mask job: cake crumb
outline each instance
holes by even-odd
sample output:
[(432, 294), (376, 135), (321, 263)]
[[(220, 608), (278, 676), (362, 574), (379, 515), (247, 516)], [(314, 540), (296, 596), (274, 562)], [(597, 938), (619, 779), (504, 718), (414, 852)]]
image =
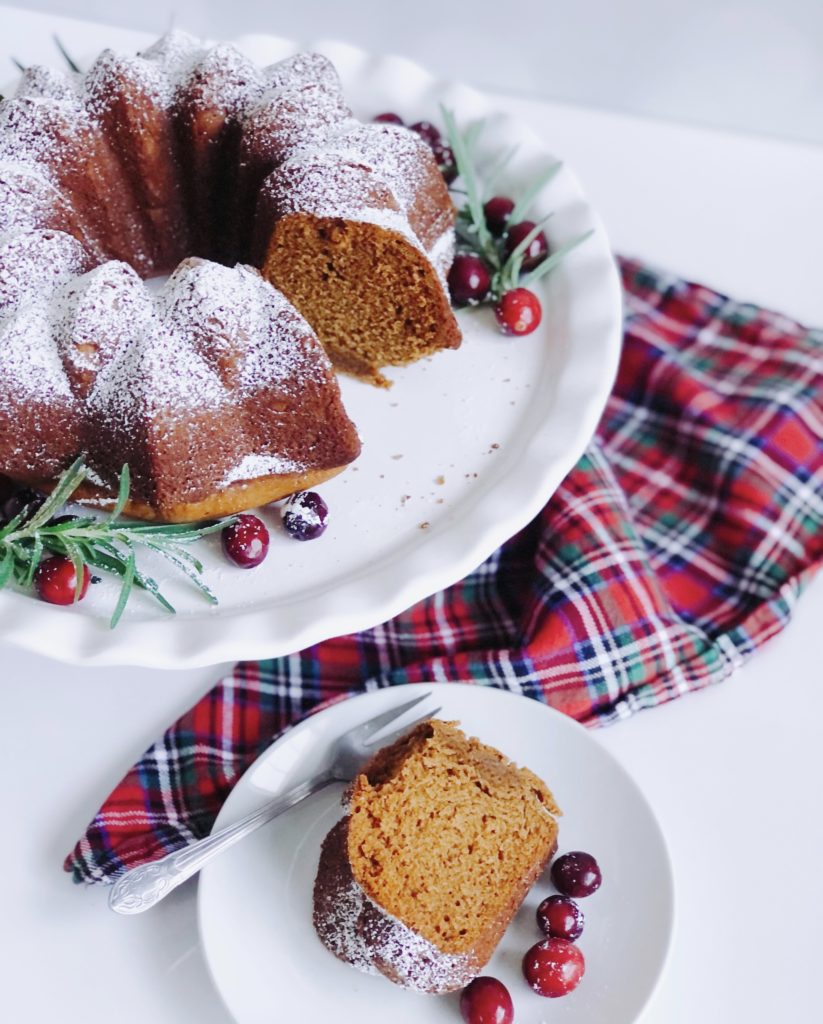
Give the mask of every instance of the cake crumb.
[(434, 481), (437, 485), (441, 485), (441, 486), (445, 484), (445, 476), (441, 474), (435, 477)]
[(428, 521), (424, 521), (419, 524), (419, 528), (422, 530), (426, 530), (430, 527), (430, 523)]
[(403, 458), (403, 454), (396, 454), (391, 456), (392, 461), (393, 460), (398, 460)]

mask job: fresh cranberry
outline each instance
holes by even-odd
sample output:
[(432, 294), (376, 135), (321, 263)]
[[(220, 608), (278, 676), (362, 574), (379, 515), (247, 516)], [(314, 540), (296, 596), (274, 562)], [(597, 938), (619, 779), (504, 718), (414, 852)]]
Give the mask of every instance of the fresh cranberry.
[(418, 121), (409, 126), (411, 130), (417, 134), (432, 148), (441, 143), (441, 134), (438, 128), (428, 121)]
[(587, 853), (580, 851), (573, 851), (562, 856), (555, 860), (551, 869), (551, 879), (557, 889), (564, 895), (576, 898), (590, 896), (600, 887), (602, 880), (601, 871), (594, 857)]
[(0, 521), (9, 522), (25, 510), (27, 519), (35, 514), (45, 501), (45, 495), (28, 488), (21, 488), (12, 493), (3, 503), (0, 513)]
[(489, 976), (482, 976), (474, 979), (463, 991), (460, 998), (460, 1012), (466, 1024), (512, 1024), (514, 1017), (513, 1003), (507, 988), (496, 978)]
[(524, 957), (522, 966), (525, 978), (534, 991), (540, 995), (553, 998), (566, 995), (577, 987), (585, 972), (585, 960), (579, 948), (570, 941), (560, 938), (548, 938), (532, 946)]
[(510, 216), (515, 207), (514, 201), (506, 197), (500, 196), (494, 196), (486, 202), (483, 209), (487, 225), (492, 234), (497, 237), (501, 236), (504, 232)]
[(553, 895), (543, 900), (537, 908), (537, 921), (540, 928), (547, 936), (561, 938), (574, 942), (582, 933), (584, 926), (584, 915), (575, 902), (566, 896)]
[(439, 143), (432, 147), (432, 150), (440, 171), (447, 185), (451, 185), (458, 175), (458, 170), (455, 157), (452, 149), (449, 146)]
[(540, 324), (542, 313), (538, 298), (530, 290), (523, 288), (517, 288), (503, 294), (495, 309), (495, 315), (502, 332), (509, 335), (525, 335), (534, 331)]
[(43, 600), (56, 605), (69, 605), (82, 599), (86, 594), (91, 579), (87, 566), (83, 565), (82, 581), (79, 593), (77, 591), (77, 577), (73, 561), (63, 556), (57, 555), (42, 561), (35, 572), (34, 583), (38, 596)]
[(386, 123), (398, 125), (403, 125), (404, 123), (402, 119), (396, 113), (390, 112), (387, 112), (376, 115), (372, 120), (376, 123)]
[(456, 255), (448, 275), (448, 282), (451, 298), (456, 306), (465, 306), (481, 302), (487, 296), (491, 283), (491, 278), (487, 267), (479, 257), (471, 254), (460, 253)]
[(294, 539), (302, 541), (312, 540), (320, 536), (326, 530), (328, 514), (328, 508), (322, 497), (317, 492), (307, 491), (291, 496), (281, 510), (281, 516), (284, 528)]
[(269, 545), (269, 533), (264, 523), (256, 516), (249, 514), (242, 514), (237, 516), (234, 523), (223, 529), (221, 534), (224, 552), (230, 561), (242, 568), (252, 568), (260, 564), (267, 556)]
[[(524, 252), (521, 266), (524, 271), (532, 270), (542, 262), (548, 254), (548, 244), (545, 234), (540, 230), (528, 245)], [(535, 223), (528, 221), (522, 221), (508, 228), (505, 241), (506, 254), (510, 255), (517, 247), (536, 227)]]

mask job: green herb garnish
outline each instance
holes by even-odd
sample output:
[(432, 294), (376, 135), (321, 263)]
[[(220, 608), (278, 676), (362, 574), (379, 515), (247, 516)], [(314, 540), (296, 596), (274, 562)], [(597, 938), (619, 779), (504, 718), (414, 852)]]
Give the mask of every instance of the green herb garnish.
[(128, 466), (124, 465), (120, 478), (118, 495), (113, 510), (105, 518), (81, 517), (57, 523), (51, 521), (88, 476), (81, 456), (61, 475), (54, 489), (41, 506), (33, 511), (26, 507), (0, 530), (0, 590), (13, 582), (24, 588), (31, 587), (38, 567), (48, 554), (62, 555), (73, 562), (77, 581), (82, 579), (85, 566), (117, 576), (121, 579), (120, 593), (110, 623), (112, 629), (117, 625), (135, 586), (151, 594), (167, 612), (174, 613), (175, 609), (163, 595), (156, 580), (140, 571), (137, 566), (137, 551), (142, 548), (156, 552), (187, 577), (211, 603), (216, 604), (217, 598), (202, 578), (203, 564), (185, 547), (201, 538), (220, 531), (235, 521), (231, 516), (204, 525), (143, 523), (121, 519), (129, 495), (130, 479)]

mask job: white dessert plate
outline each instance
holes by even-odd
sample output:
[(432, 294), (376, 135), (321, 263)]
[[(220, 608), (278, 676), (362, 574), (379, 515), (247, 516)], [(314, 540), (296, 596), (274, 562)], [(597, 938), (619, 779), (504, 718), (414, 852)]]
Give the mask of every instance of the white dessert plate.
[[(579, 988), (565, 998), (548, 1000), (530, 991), (519, 966), (527, 949), (542, 938), (535, 921), (536, 905), (554, 891), (547, 874), (534, 886), (484, 972), (502, 980), (513, 996), (516, 1024), (629, 1024), (636, 1021), (662, 974), (673, 930), (674, 904), (672, 871), (665, 841), (648, 802), (628, 774), (585, 728), (544, 704), (500, 690), (464, 684), (441, 684), (430, 687), (443, 719), (459, 720), (465, 731), (493, 745), (546, 780), (565, 814), (560, 821), (559, 852), (580, 849), (593, 853), (601, 867), (604, 883), (593, 896), (580, 901), (586, 924), (578, 944), (586, 959), (586, 972)], [(341, 785), (311, 798), (207, 865), (199, 879), (199, 925), (206, 958), (218, 991), (238, 1024), (299, 1020), (308, 1024), (336, 1021), (364, 1024), (458, 1024), (458, 995), (429, 996), (403, 990), (381, 976), (366, 975), (337, 960), (319, 941), (312, 926), (312, 892), (322, 839), (342, 813)], [(409, 698), (406, 686), (369, 693), (334, 705), (290, 730), (261, 756), (237, 784), (214, 826), (221, 828), (312, 773), (333, 740), (351, 726)]]
[[(537, 198), (531, 214), (534, 220), (553, 213), (545, 229), (555, 249), (591, 229), (594, 233), (539, 288), (545, 318), (535, 334), (517, 339), (500, 336), (489, 309), (460, 313), (463, 347), (390, 373), (395, 386), (387, 392), (348, 378), (342, 381), (344, 401), (363, 438), (363, 456), (343, 474), (320, 489), (330, 508), (330, 525), (321, 539), (298, 544), (282, 532), (275, 509), (263, 513), (271, 528), (272, 546), (266, 563), (248, 572), (226, 565), (216, 538), (199, 543), (206, 579), (221, 600), (216, 609), (150, 557), (142, 562), (179, 611), (171, 618), (144, 594), (135, 594), (115, 632), (107, 624), (118, 593), (112, 580), (93, 587), (82, 604), (58, 610), (20, 592), (0, 592), (0, 641), (73, 662), (179, 667), (287, 654), (327, 638), (371, 627), (465, 576), (536, 515), (583, 452), (594, 431), (614, 380), (621, 342), (621, 302), (619, 281), (604, 229), (570, 169), (564, 166)], [(371, 55), (344, 44), (320, 41), (301, 46), (268, 36), (250, 36), (235, 42), (257, 62), (270, 63), (304, 47), (327, 53), (338, 68), (352, 109), (365, 120), (388, 108), (410, 120), (426, 118), (442, 124), (439, 104), (453, 108), (461, 125), (487, 117), (480, 158), (487, 161), (512, 146), (519, 147), (499, 190), (516, 194), (555, 160), (550, 139), (540, 140), (520, 122), (495, 112), (493, 104), (477, 91), (439, 80), (404, 58)], [(113, 39), (102, 26), (62, 41), (84, 67)], [(4, 48), (26, 60), (55, 59), (51, 40), (3, 38)], [(123, 32), (117, 32), (117, 46), (129, 46)], [(145, 44), (146, 36), (135, 34), (134, 49)]]

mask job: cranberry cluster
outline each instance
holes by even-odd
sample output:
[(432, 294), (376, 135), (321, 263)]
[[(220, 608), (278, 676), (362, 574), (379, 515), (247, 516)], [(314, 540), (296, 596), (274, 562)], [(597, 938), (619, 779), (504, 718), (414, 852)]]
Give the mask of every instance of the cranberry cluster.
[[(269, 532), (262, 520), (251, 514), (240, 514), (233, 523), (222, 531), (222, 543), (224, 552), (229, 560), (241, 568), (252, 568), (258, 565), (266, 558), (269, 547)], [(292, 495), (281, 508), (281, 519), (284, 531), (295, 540), (306, 541), (319, 537), (327, 528), (328, 508), (323, 498), (317, 492), (307, 491)]]
[[(592, 894), (601, 886), (602, 876), (595, 858), (581, 850), (562, 855), (552, 865), (551, 880), (560, 893), (543, 899), (537, 910), (537, 923), (546, 938), (532, 946), (524, 956), (522, 966), (524, 977), (532, 989), (539, 995), (551, 998), (567, 995), (579, 985), (585, 970), (585, 961), (582, 953), (575, 943), (583, 932), (584, 917), (575, 900)], [(504, 984), (491, 976), (482, 976), (473, 980), (462, 992), (460, 1002), (461, 1013), (466, 1024), (513, 1024), (514, 1012), (511, 996)]]
[(447, 184), (451, 184), (456, 178), (458, 173), (456, 162), (452, 149), (445, 143), (439, 130), (433, 123), (424, 120), (406, 125), (401, 117), (393, 112), (385, 112), (374, 117), (373, 121), (377, 123), (386, 123), (406, 127), (420, 136), (431, 148), (441, 173)]
[[(538, 297), (528, 289), (520, 287), (510, 288), (497, 297), (492, 291), (493, 280), (491, 268), (481, 255), (473, 252), (461, 252), (456, 255), (448, 276), (450, 294), (455, 307), (476, 305), (496, 296), (495, 316), (502, 334), (521, 336), (533, 332), (540, 324), (542, 312)], [(532, 234), (530, 240), (521, 254), (520, 272), (532, 271), (545, 260), (549, 252), (548, 243), (544, 232), (538, 231), (536, 223), (526, 220), (511, 224), (510, 219), (516, 204), (507, 196), (494, 196), (486, 202), (483, 208), (486, 225), (496, 242), (497, 250), (504, 261)], [(458, 169), (453, 151), (443, 140), (439, 129), (429, 121), (422, 121), (406, 126), (402, 118), (394, 112), (385, 112), (376, 116), (373, 121), (408, 127), (430, 145), (447, 185), (458, 177)]]

